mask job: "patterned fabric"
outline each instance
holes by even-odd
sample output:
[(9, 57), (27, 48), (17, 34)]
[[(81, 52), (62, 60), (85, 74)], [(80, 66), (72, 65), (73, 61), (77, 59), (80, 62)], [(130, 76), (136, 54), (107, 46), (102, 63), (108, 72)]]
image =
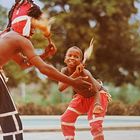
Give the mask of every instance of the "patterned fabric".
[(12, 98), (10, 94), (10, 92), (7, 86), (5, 81), (6, 79), (2, 73), (0, 73), (0, 90), (1, 88), (0, 93), (0, 117), (6, 116), (10, 114), (12, 114), (10, 115), (16, 114), (18, 113)]
[(0, 90), (1, 88), (0, 93), (0, 126), (3, 134), (1, 135), (3, 135), (3, 139), (6, 140), (23, 140), (23, 136), (22, 135), (23, 131), (22, 128), (21, 119), (20, 119), (15, 105), (11, 96), (8, 88), (6, 84), (5, 80), (7, 80), (5, 76), (0, 72)]

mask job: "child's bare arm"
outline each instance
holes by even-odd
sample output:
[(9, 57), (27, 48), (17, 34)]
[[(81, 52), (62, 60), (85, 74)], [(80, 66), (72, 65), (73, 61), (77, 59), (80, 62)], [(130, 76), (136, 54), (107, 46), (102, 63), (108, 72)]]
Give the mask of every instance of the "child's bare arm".
[(99, 91), (101, 87), (100, 83), (95, 79), (94, 78), (90, 72), (86, 70), (84, 71), (86, 74), (86, 76), (87, 74), (90, 79), (92, 83), (93, 87), (94, 102), (94, 106), (93, 113), (96, 113), (94, 114), (98, 113), (102, 113), (103, 109), (101, 105), (100, 99), (100, 95)]
[[(70, 86), (67, 84), (62, 82), (58, 82), (58, 88), (60, 92), (61, 90), (61, 92), (68, 88)], [(61, 69), (61, 73), (66, 74), (66, 67)]]
[[(61, 92), (68, 88), (70, 86), (68, 84), (61, 82), (59, 82), (58, 85), (59, 89)], [(79, 76), (79, 75), (76, 71), (69, 77), (74, 78), (80, 77)], [(61, 73), (66, 74), (66, 68), (62, 68)]]
[(91, 82), (93, 86), (93, 94), (95, 98), (95, 104), (100, 104), (100, 99), (99, 90), (101, 87), (101, 85), (99, 83), (92, 75), (88, 70), (84, 70), (85, 75), (87, 75), (91, 81)]

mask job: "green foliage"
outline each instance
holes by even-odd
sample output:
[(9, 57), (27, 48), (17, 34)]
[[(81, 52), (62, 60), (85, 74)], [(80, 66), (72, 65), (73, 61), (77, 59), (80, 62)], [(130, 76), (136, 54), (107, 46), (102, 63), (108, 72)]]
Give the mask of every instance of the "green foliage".
[[(36, 104), (32, 102), (31, 103), (23, 104), (25, 105), (20, 105), (19, 104), (18, 109), (20, 113), (20, 114), (25, 115), (61, 115), (65, 111), (68, 106), (68, 104), (64, 103), (60, 103), (56, 105), (42, 106)], [(108, 115), (129, 115), (138, 116), (140, 115), (140, 111), (139, 104), (140, 106), (140, 101), (139, 101), (135, 104), (131, 106), (128, 106), (119, 101), (115, 101), (115, 102), (110, 103), (108, 107), (107, 114)]]
[[(56, 83), (54, 84), (53, 82), (53, 84), (49, 82), (45, 84), (45, 81), (44, 83), (44, 87), (42, 90), (42, 86), (39, 82), (39, 84), (30, 84), (25, 86), (25, 93), (27, 94), (23, 95), (21, 94), (21, 90), (17, 90), (22, 88), (16, 88), (12, 89), (12, 95), (14, 98), (21, 114), (27, 115), (49, 115), (53, 114), (57, 115), (62, 114), (66, 109), (71, 99), (72, 99), (71, 90), (66, 91), (65, 93), (61, 93), (58, 91), (58, 87)], [(113, 101), (108, 105), (107, 115), (138, 115), (140, 114), (139, 107), (140, 101), (139, 92), (131, 85), (125, 85), (122, 89), (118, 88), (110, 87), (109, 90), (112, 96)], [(45, 92), (43, 94), (39, 92), (41, 91), (40, 90)], [(128, 96), (123, 97), (125, 96), (120, 96), (123, 95), (123, 94)], [(130, 89), (130, 91), (127, 95), (127, 93)], [(131, 91), (133, 94), (133, 95), (130, 93)], [(129, 105), (128, 103), (129, 100)]]
[(124, 103), (123, 103), (119, 101), (113, 101), (115, 102), (111, 102), (108, 107), (107, 114), (110, 115), (126, 115), (127, 113), (127, 109)]
[(135, 115), (140, 116), (140, 106), (139, 108), (140, 104), (140, 100), (134, 104), (130, 106), (129, 107), (129, 111), (128, 109), (129, 115), (133, 115), (131, 116)]
[(14, 87), (18, 85), (23, 82), (27, 83), (26, 84), (34, 82), (39, 82), (40, 80), (37, 75), (37, 73), (34, 68), (29, 69), (25, 70), (22, 70), (19, 66), (14, 63), (15, 62), (10, 61), (8, 64), (3, 67), (4, 70), (6, 74), (9, 79), (8, 84), (9, 86)]
[(67, 91), (63, 93), (59, 92), (57, 83), (55, 83), (51, 82), (47, 80), (42, 83), (34, 83), (26, 84), (24, 85), (26, 86), (22, 87), (24, 83), (22, 83), (15, 89), (16, 88), (11, 88), (12, 90), (12, 95), (15, 100), (17, 104), (21, 104), (34, 103), (38, 105), (44, 106), (49, 105), (54, 105), (62, 103), (68, 103), (72, 98), (72, 93), (71, 89), (65, 90)]
[(42, 49), (46, 47), (47, 47), (48, 43), (48, 41), (43, 35), (40, 31), (37, 30), (34, 35), (33, 35), (31, 40), (33, 44), (36, 49)]
[[(60, 68), (63, 64), (64, 55), (66, 51), (70, 46), (75, 45), (79, 46), (83, 50), (89, 46), (89, 43), (92, 37), (95, 35), (96, 41), (94, 49), (91, 58), (87, 63), (86, 67), (94, 74), (94, 76), (102, 79), (107, 82), (111, 82), (118, 86), (124, 83), (131, 83), (136, 85), (140, 74), (139, 72), (140, 56), (140, 37), (138, 32), (139, 26), (139, 20), (132, 21), (132, 15), (137, 14), (137, 9), (134, 3), (138, 1), (134, 0), (123, 0), (125, 1), (117, 0), (118, 1), (110, 0), (106, 1), (98, 0), (87, 0), (52, 0), (54, 1), (41, 0), (44, 4), (44, 10), (48, 15), (48, 17), (55, 17), (56, 19), (55, 23), (52, 26), (52, 37), (58, 49), (58, 53), (49, 61)], [(45, 39), (42, 35), (38, 30), (37, 33), (33, 36), (32, 41), (36, 49), (37, 48), (45, 48), (49, 42)], [(17, 83), (23, 80), (24, 73), (20, 75), (15, 75), (11, 71), (10, 77), (14, 79), (11, 81), (18, 80), (14, 83)], [(5, 19), (0, 23), (4, 26), (6, 19), (6, 10), (1, 6), (1, 19)], [(13, 66), (13, 72), (15, 66)], [(13, 65), (12, 63), (8, 65)]]
[[(52, 38), (56, 45), (58, 49), (57, 54), (49, 61), (52, 63), (58, 68), (62, 67), (63, 63), (64, 55), (67, 49), (73, 45), (77, 45), (83, 50), (88, 47), (91, 39), (94, 35), (96, 40), (94, 48), (94, 52), (92, 54), (91, 59), (87, 61), (86, 66), (92, 73), (95, 78), (99, 78), (107, 82), (105, 83), (110, 83), (115, 86), (109, 85), (109, 90), (112, 94), (114, 101), (118, 99), (125, 103), (135, 103), (139, 98), (140, 74), (140, 35), (138, 31), (139, 27), (139, 21), (133, 20), (132, 16), (138, 13), (134, 3), (138, 0), (109, 0), (105, 1), (101, 0), (55, 0), (51, 1), (43, 0), (39, 0), (44, 2), (44, 6), (43, 10), (47, 13), (49, 17), (55, 17), (56, 19), (55, 23), (52, 26)], [(41, 88), (36, 92), (40, 94), (34, 101), (40, 104), (46, 105), (50, 103), (57, 103), (70, 101), (69, 100), (71, 96), (69, 90), (68, 94), (62, 94), (58, 92), (56, 84), (50, 85), (47, 81), (44, 84), (36, 75), (36, 71), (34, 71), (34, 67), (30, 72), (22, 71), (18, 66), (11, 62), (3, 68), (5, 71), (9, 78), (9, 85), (13, 87), (18, 85), (20, 83), (24, 82), (27, 84), (34, 82), (40, 82), (42, 88)], [(36, 49), (37, 47), (42, 49), (46, 47), (48, 43), (46, 39), (42, 35), (38, 30), (37, 33), (33, 36), (32, 41)], [(6, 14), (7, 10), (0, 6), (0, 26), (2, 30), (6, 24), (7, 18)], [(29, 94), (26, 98), (27, 103), (32, 101), (32, 95)], [(47, 95), (46, 93), (52, 93)], [(134, 86), (130, 85), (133, 84)]]
[(108, 87), (108, 89), (111, 95), (112, 95), (112, 98), (115, 102), (115, 100), (119, 100), (124, 103), (127, 104), (133, 104), (137, 102), (139, 99), (140, 101), (140, 97), (139, 88), (134, 86), (130, 84), (125, 84), (120, 87), (115, 87), (111, 84), (109, 84)]
[(6, 17), (7, 13), (7, 9), (3, 7), (0, 5), (0, 30), (3, 30), (5, 27), (7, 22)]
[[(52, 0), (54, 1), (40, 0), (45, 3), (44, 11), (49, 13), (50, 17), (52, 16), (56, 17), (56, 21), (52, 29), (52, 32), (54, 36), (54, 40), (56, 43), (58, 48), (58, 52), (54, 58), (53, 61), (54, 64), (59, 63), (63, 64), (63, 60), (66, 49), (73, 45), (77, 45), (83, 50), (89, 46), (90, 39), (95, 35), (96, 41), (94, 51), (91, 57), (91, 60), (86, 63), (88, 63), (87, 68), (91, 70), (92, 73), (96, 76), (103, 79), (105, 81), (114, 83), (117, 87), (124, 83), (131, 83), (135, 85), (135, 81), (139, 78), (134, 75), (135, 71), (139, 76), (140, 52), (140, 36), (138, 32), (139, 26), (139, 21), (132, 21), (132, 15), (135, 15), (138, 11), (134, 4), (137, 0), (123, 0), (125, 1), (117, 0), (118, 1), (110, 0), (106, 1), (98, 0), (93, 0), (95, 1), (90, 0), (86, 1), (87, 0)], [(45, 8), (49, 7), (48, 12)], [(94, 68), (90, 67), (94, 65)], [(126, 70), (127, 74), (124, 73)], [(54, 60), (58, 60), (57, 62)]]
[(71, 98), (72, 93), (71, 92), (70, 94), (71, 90), (66, 91), (68, 92), (63, 93), (59, 92), (58, 87), (58, 85), (54, 83), (52, 83), (49, 88), (48, 102), (51, 104), (65, 103), (70, 101), (72, 97)]

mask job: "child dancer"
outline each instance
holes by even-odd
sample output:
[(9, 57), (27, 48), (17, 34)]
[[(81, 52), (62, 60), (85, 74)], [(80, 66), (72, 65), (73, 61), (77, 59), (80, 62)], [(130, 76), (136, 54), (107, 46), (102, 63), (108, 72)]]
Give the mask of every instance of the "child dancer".
[[(63, 68), (61, 72), (65, 74), (70, 77), (75, 78), (79, 76), (88, 76), (88, 81), (93, 84), (93, 88), (91, 92), (78, 92), (75, 88), (74, 90), (75, 94), (67, 109), (61, 117), (61, 126), (64, 137), (65, 135), (65, 140), (74, 140), (75, 132), (75, 127), (74, 125), (76, 120), (79, 115), (87, 113), (90, 126), (91, 126), (91, 134), (93, 135), (94, 139), (95, 140), (104, 140), (103, 130), (102, 125), (104, 117), (106, 112), (108, 101), (108, 95), (107, 91), (105, 91), (101, 84), (96, 80), (94, 79), (89, 71), (83, 67), (82, 62), (83, 54), (81, 50), (78, 47), (74, 46), (67, 50), (64, 62), (65, 62), (67, 66)], [(64, 84), (66, 83), (59, 82), (59, 90), (62, 91), (68, 87), (70, 85)]]

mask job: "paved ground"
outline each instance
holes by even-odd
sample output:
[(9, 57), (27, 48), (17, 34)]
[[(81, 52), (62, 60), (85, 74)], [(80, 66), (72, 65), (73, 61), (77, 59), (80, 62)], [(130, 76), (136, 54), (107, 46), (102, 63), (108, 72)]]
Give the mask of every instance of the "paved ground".
[[(64, 138), (61, 132), (60, 126), (60, 122), (59, 117), (61, 116), (23, 116), (22, 119), (23, 124), (24, 128), (24, 140), (64, 140)], [(140, 118), (139, 116), (135, 117), (137, 116), (107, 116), (105, 120), (104, 127), (105, 131), (104, 132), (105, 136), (105, 140), (140, 140)], [(79, 130), (84, 127), (83, 131), (77, 131), (76, 134), (75, 140), (93, 140), (93, 139), (89, 131), (89, 128), (88, 123), (86, 119), (86, 116), (82, 116), (76, 125), (78, 129)], [(2, 140), (2, 136), (0, 134), (0, 140)], [(55, 130), (60, 130), (58, 131), (53, 131)]]
[[(140, 130), (116, 130), (114, 131), (106, 131), (104, 132), (105, 136), (105, 140), (140, 140)], [(60, 140), (64, 140), (64, 137), (63, 137), (61, 132), (46, 132), (48, 133), (42, 132), (44, 133), (25, 133), (24, 135), (24, 139), (27, 140), (57, 140), (55, 139)], [(79, 131), (76, 133), (76, 137), (75, 140), (92, 140), (92, 138), (89, 131)]]

